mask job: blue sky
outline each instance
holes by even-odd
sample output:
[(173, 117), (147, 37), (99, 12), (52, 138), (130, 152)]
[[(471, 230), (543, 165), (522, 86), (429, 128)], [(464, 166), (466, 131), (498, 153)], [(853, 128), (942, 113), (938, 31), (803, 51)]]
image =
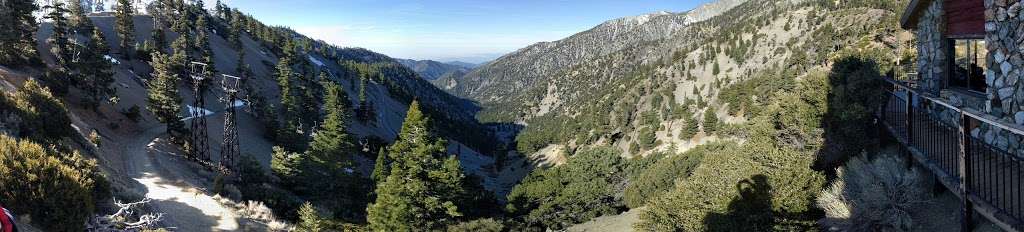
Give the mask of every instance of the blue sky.
[(590, 28), (610, 19), (659, 11), (681, 12), (691, 9), (710, 0), (651, 0), (647, 1), (607, 0), (441, 0), (434, 1), (366, 0), (231, 0), (225, 2), (248, 13), (269, 24), (288, 26), (303, 34), (344, 47), (364, 47), (396, 58), (431, 59), (444, 61), (459, 60), (473, 62), (480, 62), (537, 42), (557, 40)]

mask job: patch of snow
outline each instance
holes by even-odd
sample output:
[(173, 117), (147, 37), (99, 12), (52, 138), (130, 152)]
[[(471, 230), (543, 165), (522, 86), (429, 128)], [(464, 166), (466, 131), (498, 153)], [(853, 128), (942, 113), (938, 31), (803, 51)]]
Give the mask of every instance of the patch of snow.
[(198, 113), (202, 115), (201, 117), (204, 117), (209, 116), (214, 114), (214, 112), (203, 108), (195, 107), (191, 105), (186, 105), (188, 111), (188, 115), (190, 115), (190, 116), (183, 119), (181, 120), (184, 121), (189, 120), (193, 118), (191, 115), (194, 115)]
[(118, 65), (120, 64), (120, 61), (115, 58), (108, 55), (104, 55), (104, 58), (113, 64)]
[(323, 62), (317, 59), (311, 55), (307, 55), (308, 59), (312, 62), (318, 66), (325, 66)]
[(240, 100), (235, 100), (235, 102), (230, 106), (234, 108), (245, 106), (246, 105), (244, 101)]

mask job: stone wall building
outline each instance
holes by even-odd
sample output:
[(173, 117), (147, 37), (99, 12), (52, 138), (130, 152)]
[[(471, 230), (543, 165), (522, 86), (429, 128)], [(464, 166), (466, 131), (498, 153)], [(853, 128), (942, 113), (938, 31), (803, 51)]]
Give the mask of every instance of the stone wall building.
[[(1024, 125), (1024, 82), (1018, 81), (1024, 74), (1024, 25), (1024, 3), (1020, 0), (912, 0), (900, 22), (904, 28), (914, 30), (917, 39), (919, 86), (922, 91), (933, 94), (954, 106), (976, 110), (1008, 124)], [(1024, 146), (1020, 137), (987, 125), (968, 125), (973, 136), (1016, 155), (1024, 155)], [(955, 126), (959, 116), (952, 112), (933, 112), (943, 120)]]

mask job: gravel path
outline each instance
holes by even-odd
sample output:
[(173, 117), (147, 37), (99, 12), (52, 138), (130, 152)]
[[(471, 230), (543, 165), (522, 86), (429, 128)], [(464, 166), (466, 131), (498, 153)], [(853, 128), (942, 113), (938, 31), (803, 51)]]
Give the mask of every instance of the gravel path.
[(173, 228), (177, 231), (230, 231), (239, 230), (239, 216), (235, 214), (233, 210), (222, 205), (203, 189), (195, 186), (201, 186), (201, 182), (194, 176), (192, 171), (175, 160), (160, 150), (158, 137), (164, 133), (166, 126), (158, 126), (146, 130), (122, 146), (126, 166), (125, 170), (130, 178), (138, 182), (134, 189), (146, 197), (154, 199), (150, 204), (156, 211), (165, 213), (164, 226)]

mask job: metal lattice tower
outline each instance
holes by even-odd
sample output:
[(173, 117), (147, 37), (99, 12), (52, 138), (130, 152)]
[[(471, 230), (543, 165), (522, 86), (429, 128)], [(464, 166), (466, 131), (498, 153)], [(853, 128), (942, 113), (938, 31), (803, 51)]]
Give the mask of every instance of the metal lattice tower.
[(224, 103), (225, 107), (224, 120), (223, 140), (221, 148), (220, 170), (224, 172), (230, 172), (235, 170), (236, 166), (236, 160), (239, 156), (239, 146), (236, 119), (235, 101), (238, 101), (239, 84), (242, 78), (222, 74), (222, 78), (221, 85), (226, 95), (221, 99)]
[(190, 74), (193, 84), (194, 97), (193, 107), (190, 111), (192, 119), (191, 122), (192, 144), (189, 158), (208, 163), (210, 161), (209, 150), (207, 126), (205, 116), (205, 101), (203, 84), (203, 80), (207, 79), (207, 64), (198, 62), (190, 62)]

